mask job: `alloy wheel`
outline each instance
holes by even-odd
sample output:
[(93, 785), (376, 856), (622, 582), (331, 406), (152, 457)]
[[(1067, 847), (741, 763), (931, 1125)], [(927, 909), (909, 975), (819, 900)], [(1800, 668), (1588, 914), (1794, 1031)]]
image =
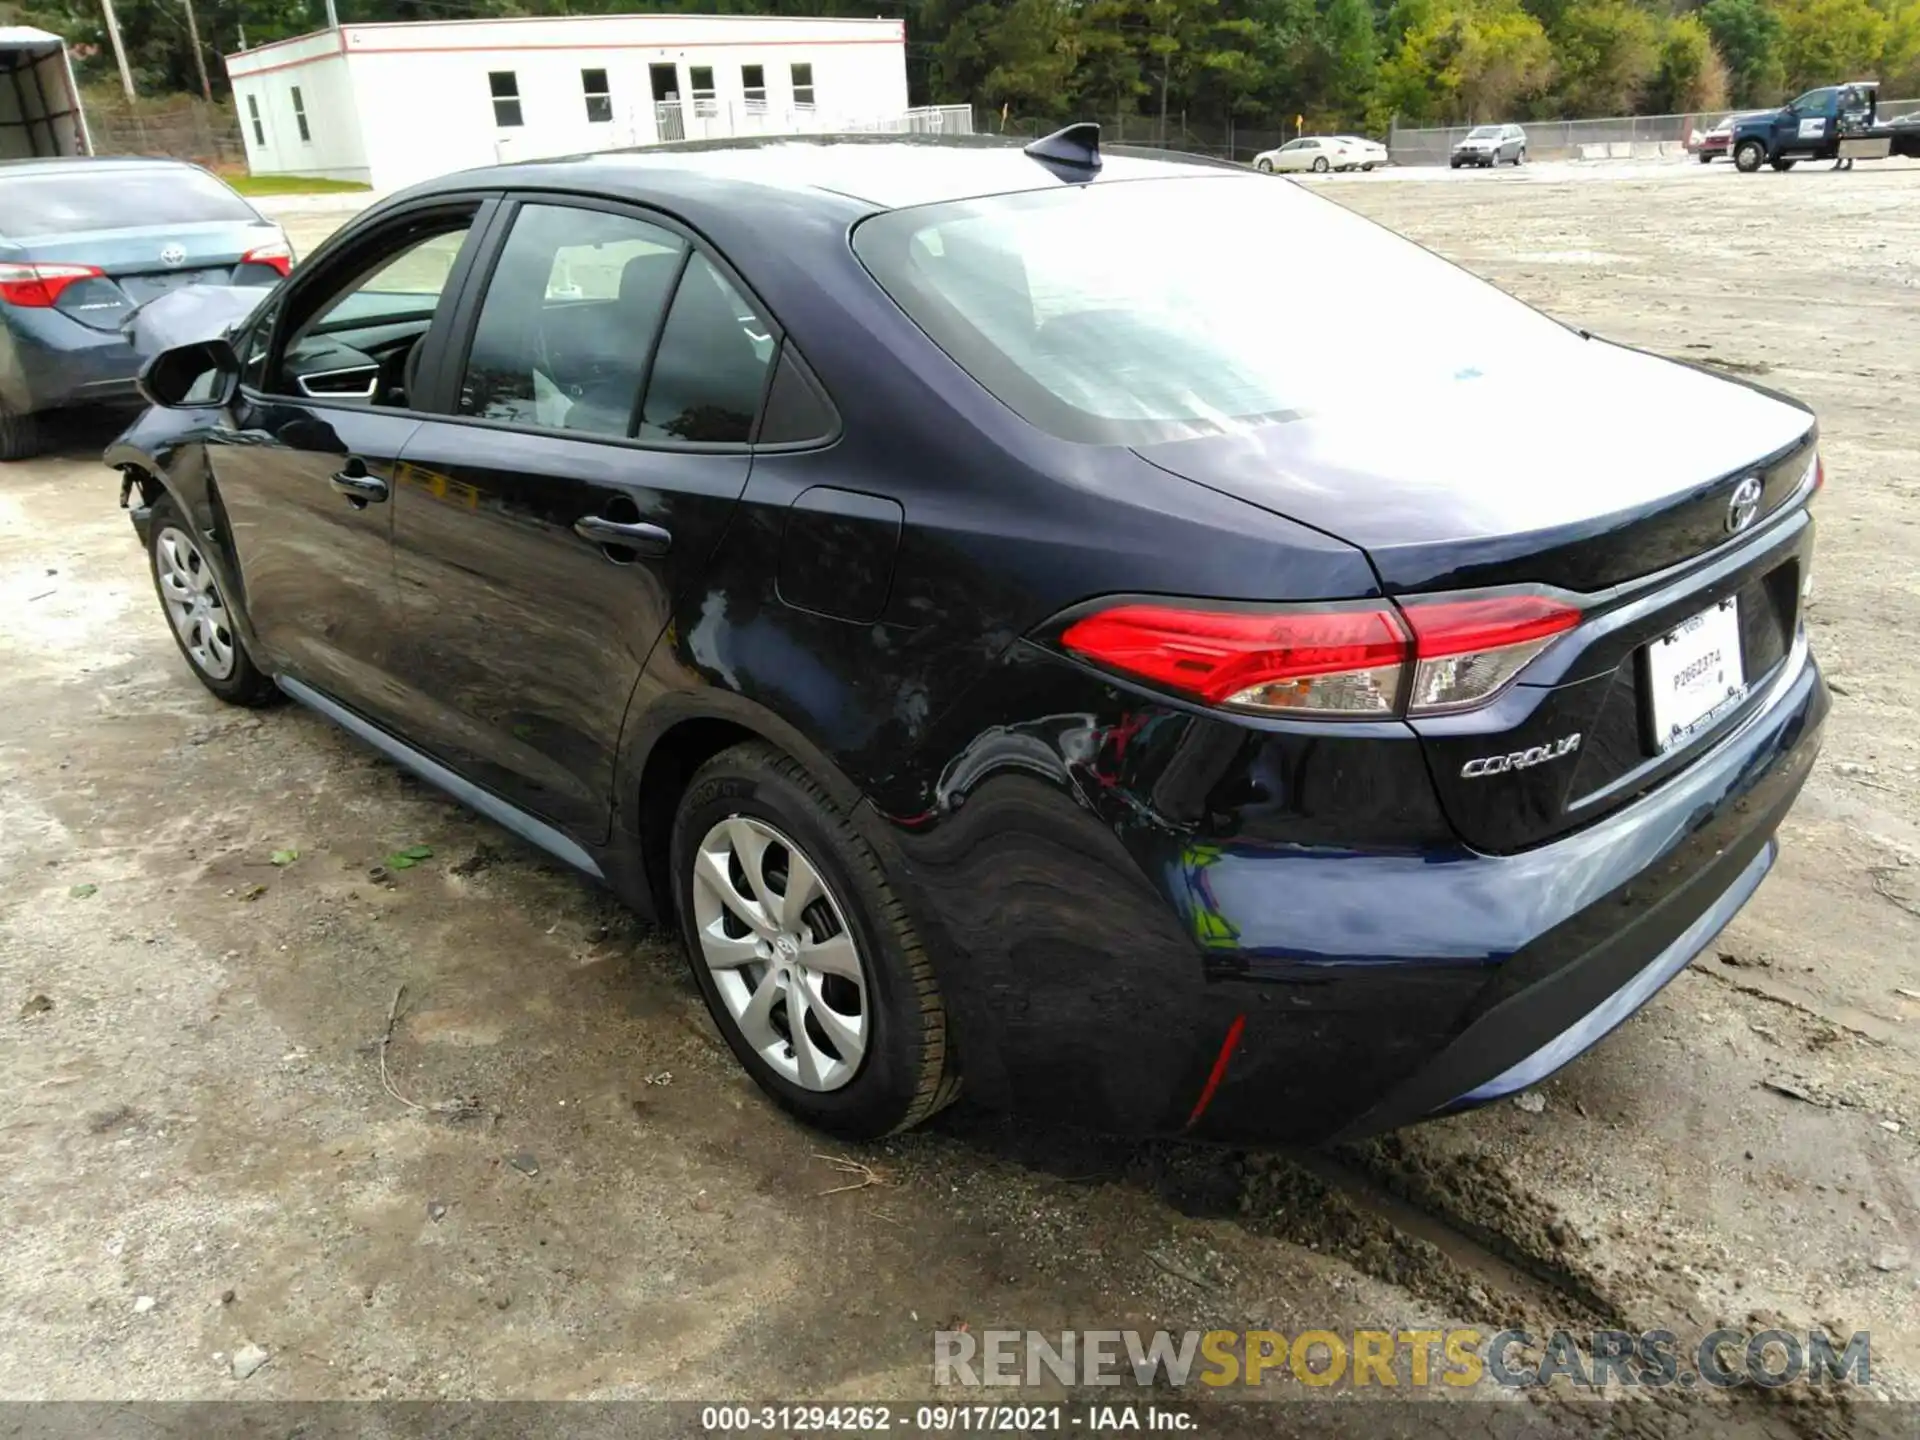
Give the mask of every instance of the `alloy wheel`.
[(170, 619), (190, 659), (205, 675), (221, 681), (232, 676), (236, 661), (235, 642), (229, 616), (209, 566), (193, 540), (178, 528), (170, 526), (161, 529), (154, 544), (159, 587)]
[(744, 1039), (778, 1075), (806, 1090), (824, 1092), (841, 1089), (856, 1076), (872, 1035), (864, 961), (840, 902), (814, 864), (790, 838), (762, 820), (736, 814), (711, 826), (695, 852), (692, 891), (695, 922), (702, 954), (722, 1003)]

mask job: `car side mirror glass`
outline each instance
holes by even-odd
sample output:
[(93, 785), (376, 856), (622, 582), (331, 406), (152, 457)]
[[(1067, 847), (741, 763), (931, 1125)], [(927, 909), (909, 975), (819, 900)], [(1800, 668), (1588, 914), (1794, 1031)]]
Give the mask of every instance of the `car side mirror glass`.
[(137, 382), (140, 393), (152, 404), (169, 408), (223, 408), (231, 401), (239, 381), (239, 361), (229, 341), (219, 338), (167, 349), (149, 360), (142, 370)]

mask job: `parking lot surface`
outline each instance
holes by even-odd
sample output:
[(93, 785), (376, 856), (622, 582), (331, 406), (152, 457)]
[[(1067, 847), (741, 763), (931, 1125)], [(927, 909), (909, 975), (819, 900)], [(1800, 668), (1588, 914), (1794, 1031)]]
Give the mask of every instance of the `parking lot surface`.
[[(1836, 695), (1822, 762), (1784, 832), (1781, 862), (1739, 920), (1635, 1020), (1535, 1094), (1318, 1160), (1019, 1129), (963, 1110), (894, 1142), (851, 1149), (798, 1129), (761, 1100), (712, 1030), (673, 940), (301, 709), (226, 710), (197, 686), (176, 653), (100, 452), (112, 420), (70, 420), (50, 457), (0, 469), (0, 667), (0, 1227), (0, 1391), (9, 1397), (925, 1397), (934, 1328), (1480, 1326), (1872, 1330), (1874, 1389), (1920, 1400), (1920, 329), (1920, 165), (1738, 177), (1719, 165), (1330, 177), (1321, 192), (1409, 234), (1560, 317), (1615, 338), (1782, 387), (1820, 411), (1828, 472), (1809, 626)], [(1395, 317), (1372, 312), (1354, 275), (1354, 319), (1391, 347)], [(346, 216), (286, 216), (303, 253)], [(241, 1381), (232, 1358), (250, 1344), (270, 1359)], [(1774, 1407), (1764, 1426), (1800, 1427), (1794, 1407)]]

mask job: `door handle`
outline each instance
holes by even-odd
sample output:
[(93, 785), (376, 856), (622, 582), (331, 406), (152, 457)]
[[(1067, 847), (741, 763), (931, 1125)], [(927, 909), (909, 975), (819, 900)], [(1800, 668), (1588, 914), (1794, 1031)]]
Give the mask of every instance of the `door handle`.
[(331, 488), (345, 496), (358, 508), (364, 508), (368, 503), (385, 502), (389, 497), (390, 491), (388, 483), (383, 479), (366, 473), (364, 465), (357, 461), (349, 461), (345, 468), (333, 474), (330, 480)]
[(594, 545), (620, 547), (653, 557), (660, 557), (670, 553), (671, 533), (660, 526), (643, 522), (621, 522), (590, 514), (576, 521), (573, 528), (580, 537)]

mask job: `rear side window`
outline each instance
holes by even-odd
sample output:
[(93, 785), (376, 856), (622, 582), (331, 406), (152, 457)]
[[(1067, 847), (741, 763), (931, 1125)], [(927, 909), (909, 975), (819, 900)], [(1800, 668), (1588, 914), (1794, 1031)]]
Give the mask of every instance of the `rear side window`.
[(744, 443), (750, 439), (775, 344), (762, 318), (705, 257), (696, 255), (688, 266), (667, 321), (648, 386), (639, 438), (705, 443)]
[(255, 222), (259, 218), (249, 205), (216, 178), (192, 167), (170, 165), (99, 167), (84, 163), (69, 170), (11, 175), (0, 180), (0, 233), (15, 237), (46, 236), (205, 221)]
[(485, 419), (548, 429), (625, 437), (630, 434), (650, 349), (682, 266), (686, 245), (674, 233), (631, 217), (562, 206), (530, 205), (522, 207), (490, 280), (477, 323), (460, 396), (460, 412)]
[(667, 443), (745, 444), (753, 434), (777, 340), (753, 307), (710, 261), (669, 230), (630, 216), (554, 205), (525, 205), (519, 212), (481, 304), (460, 397), (460, 413), (519, 426)]

